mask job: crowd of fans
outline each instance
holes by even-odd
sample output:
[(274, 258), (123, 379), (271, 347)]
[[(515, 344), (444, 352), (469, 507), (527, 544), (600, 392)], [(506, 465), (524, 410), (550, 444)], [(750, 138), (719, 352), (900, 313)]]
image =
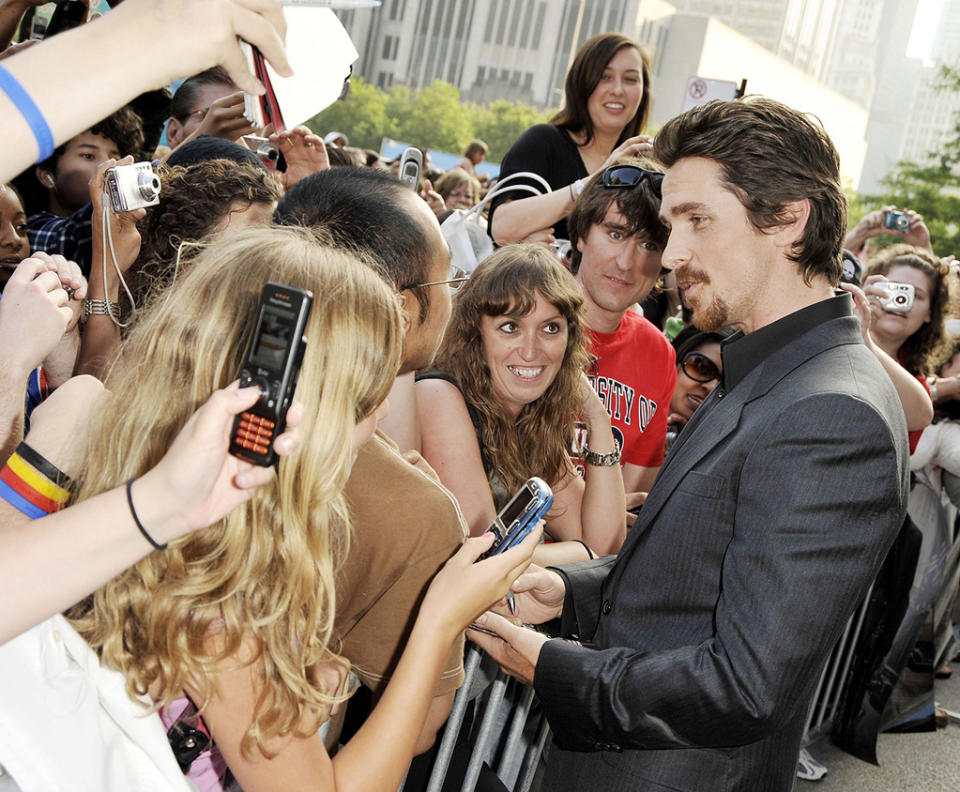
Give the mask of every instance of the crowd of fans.
[[(132, 788), (122, 780), (146, 772), (163, 788), (177, 788), (185, 773), (201, 790), (289, 788), (398, 789), (411, 756), (430, 747), (463, 678), (463, 629), (502, 596), (532, 559), (543, 567), (617, 554), (676, 436), (721, 381), (729, 327), (699, 331), (670, 276), (660, 204), (663, 175), (644, 130), (650, 106), (648, 57), (627, 36), (603, 33), (581, 47), (567, 75), (564, 106), (552, 121), (525, 131), (503, 160), (500, 178), (515, 175), (542, 194), (512, 194), (477, 176), (488, 145), (472, 140), (455, 168), (439, 173), (425, 161), (417, 191), (396, 179), (397, 163), (349, 146), (348, 133), (256, 130), (244, 116), (244, 92), (258, 89), (238, 61), (236, 34), (255, 40), (282, 70), (276, 12), (226, 0), (215, 5), (226, 21), (180, 18), (195, 53), (96, 100), (67, 123), (53, 115), (77, 104), (36, 89), (33, 94), (59, 145), (28, 167), (20, 150), (10, 152), (0, 204), (0, 333), (7, 364), (1, 367), (3, 540), (0, 724), (2, 768), (26, 791), (63, 749), (69, 771), (96, 780), (78, 788)], [(884, 222), (897, 208), (885, 206), (851, 229), (846, 242), (864, 275), (849, 284), (865, 342), (886, 370), (902, 402), (916, 470), (958, 502), (958, 341), (947, 321), (957, 317), (957, 264), (934, 255), (922, 217), (906, 209), (903, 227)], [(283, 457), (273, 473), (226, 454), (228, 428), (261, 394), (237, 383), (266, 281), (307, 289), (314, 295), (297, 395), (275, 447)], [(486, 527), (530, 475), (550, 483), (556, 500), (543, 525), (514, 550), (473, 563), (493, 540)], [(1, 62), (28, 87), (29, 58), (55, 57), (54, 47), (86, 47), (150, 13), (174, 14), (161, 0), (129, 0), (102, 20), (39, 45), (12, 45)], [(63, 732), (48, 728), (58, 704), (39, 692), (61, 683), (36, 669), (52, 635), (75, 666), (97, 666), (96, 693)], [(481, 262), (462, 260), (444, 238), (448, 217), (472, 211), (492, 189), (497, 193), (474, 220), (498, 248)], [(118, 211), (108, 182), (134, 163), (149, 163), (159, 194), (130, 211)], [(116, 763), (96, 768), (90, 757), (116, 737), (95, 714), (106, 706), (117, 723), (155, 709), (144, 735), (123, 731)], [(167, 139), (134, 99), (160, 81), (184, 76), (163, 118)], [(341, 732), (346, 701), (360, 685), (373, 695), (349, 741)], [(204, 749), (188, 756), (165, 739), (188, 728), (199, 734)], [(911, 286), (908, 306), (891, 303), (890, 283)], [(67, 743), (92, 722), (103, 741)], [(23, 729), (23, 740), (6, 740), (12, 724)], [(643, 314), (653, 298), (668, 308)], [(104, 688), (122, 691), (106, 705)], [(900, 243), (875, 249), (882, 236)]]

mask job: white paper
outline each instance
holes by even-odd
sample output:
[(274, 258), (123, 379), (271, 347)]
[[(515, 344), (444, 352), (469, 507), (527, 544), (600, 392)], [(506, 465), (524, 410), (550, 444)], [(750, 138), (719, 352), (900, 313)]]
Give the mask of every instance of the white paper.
[(286, 52), (295, 76), (287, 78), (278, 75), (268, 63), (267, 69), (286, 127), (291, 128), (306, 121), (336, 101), (342, 92), (344, 80), (349, 74), (351, 65), (358, 57), (358, 53), (342, 24), (329, 8), (311, 7), (284, 7), (284, 15), (287, 23)]

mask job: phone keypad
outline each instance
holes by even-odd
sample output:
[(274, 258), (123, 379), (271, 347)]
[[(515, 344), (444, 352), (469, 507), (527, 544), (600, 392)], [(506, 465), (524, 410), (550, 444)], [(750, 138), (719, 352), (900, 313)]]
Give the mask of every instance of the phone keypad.
[(275, 422), (249, 412), (245, 412), (241, 414), (233, 442), (239, 446), (258, 454), (268, 454), (270, 442), (273, 438), (275, 427)]

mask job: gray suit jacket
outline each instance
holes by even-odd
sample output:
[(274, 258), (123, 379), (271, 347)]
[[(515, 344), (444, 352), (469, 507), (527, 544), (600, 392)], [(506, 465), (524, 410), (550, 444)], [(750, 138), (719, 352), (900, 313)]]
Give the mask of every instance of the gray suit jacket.
[(802, 730), (815, 682), (843, 627), (873, 579), (905, 514), (908, 476), (907, 434), (902, 407), (886, 374), (861, 341), (857, 319), (845, 315), (820, 324), (771, 354), (725, 395), (717, 388), (680, 435), (618, 557), (563, 569), (568, 588), (563, 627), (589, 645), (553, 640), (544, 645), (536, 671), (535, 687), (549, 719), (555, 738), (544, 790), (661, 790), (773, 792), (792, 789)]

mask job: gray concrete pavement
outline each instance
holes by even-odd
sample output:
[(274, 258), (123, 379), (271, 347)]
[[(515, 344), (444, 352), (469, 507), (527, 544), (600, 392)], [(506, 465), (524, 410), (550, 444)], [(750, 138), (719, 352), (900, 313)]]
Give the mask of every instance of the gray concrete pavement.
[[(813, 782), (798, 780), (794, 792), (960, 792), (960, 724), (952, 724), (935, 732), (915, 734), (881, 734), (878, 743), (879, 768), (855, 758), (833, 746), (827, 738), (808, 748), (813, 756), (828, 767), (829, 772), (821, 781)], [(935, 693), (938, 703), (944, 708), (960, 713), (960, 663), (953, 663), (954, 673), (950, 680), (936, 680)]]

